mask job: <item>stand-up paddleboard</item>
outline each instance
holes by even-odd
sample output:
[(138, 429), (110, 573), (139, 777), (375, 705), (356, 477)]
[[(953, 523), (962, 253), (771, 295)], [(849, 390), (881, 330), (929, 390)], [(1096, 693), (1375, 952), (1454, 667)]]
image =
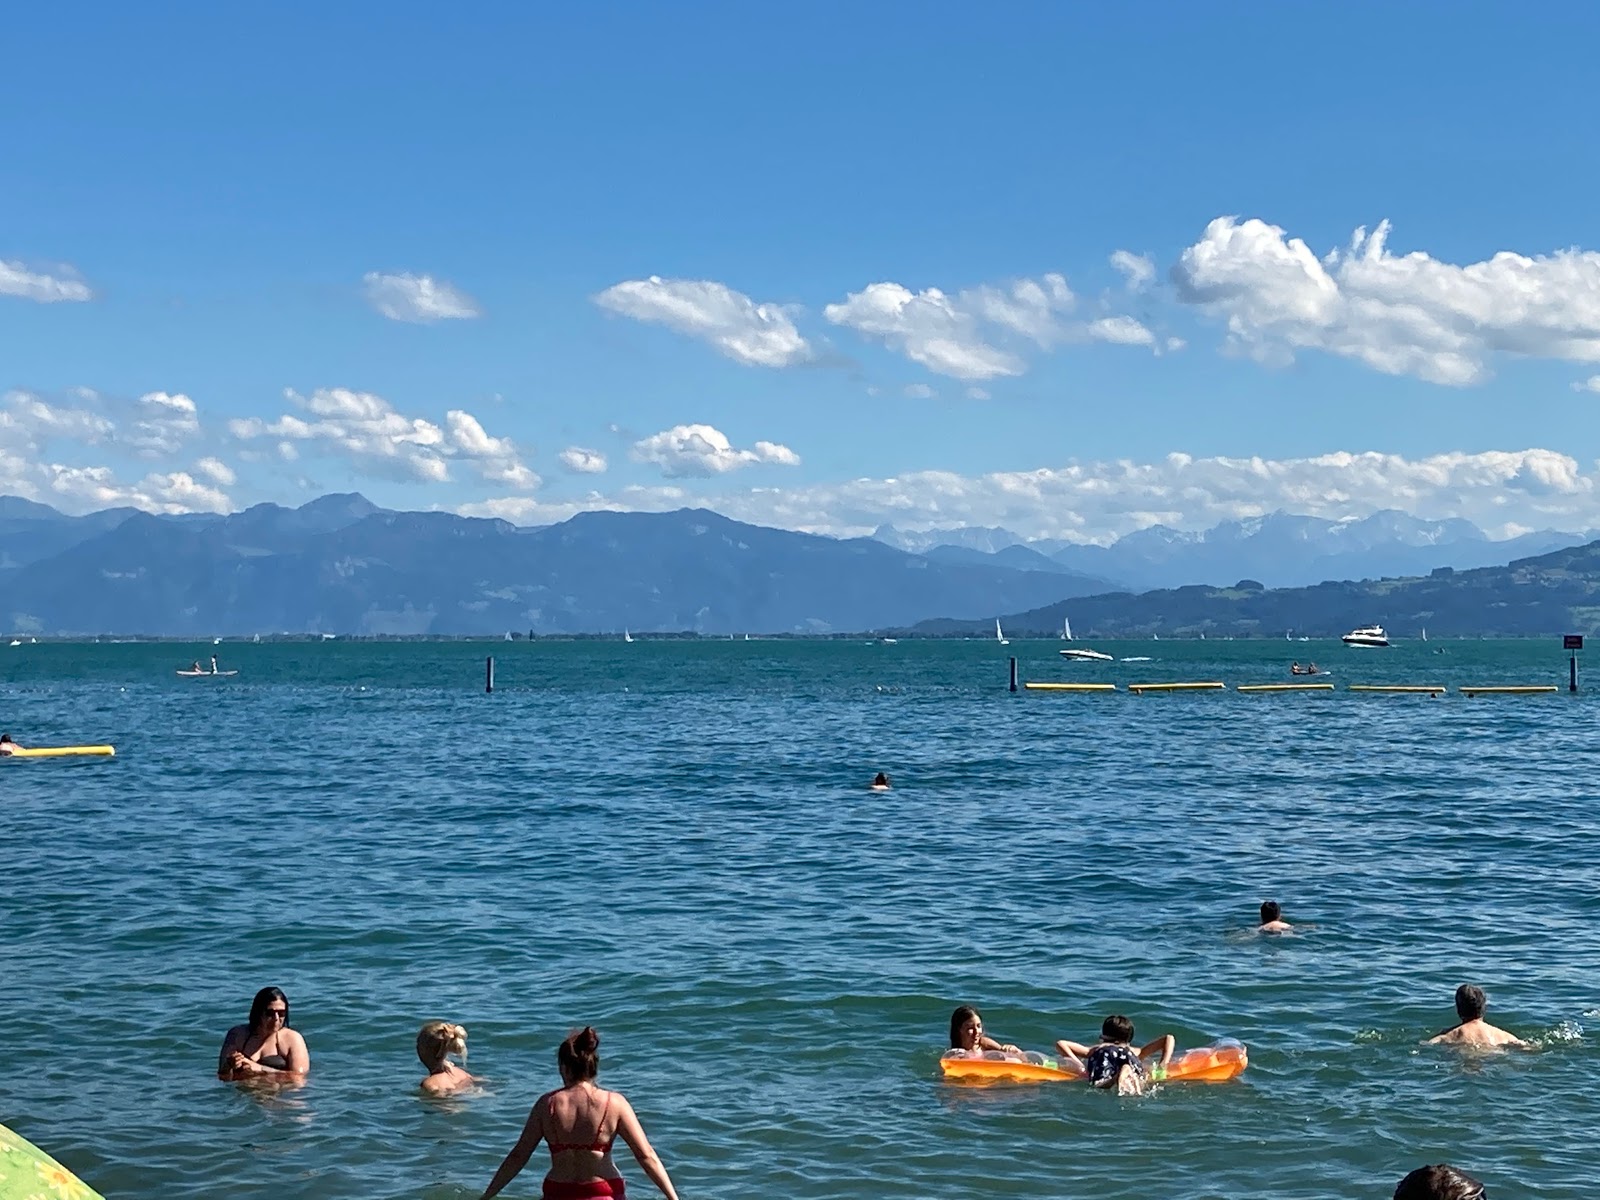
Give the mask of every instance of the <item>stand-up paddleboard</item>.
[(7, 755), (0, 756), (0, 761), (7, 757), (24, 758), (36, 758), (82, 756), (94, 756), (111, 757), (116, 753), (112, 745), (87, 745), (85, 746), (17, 748)]
[[(971, 1083), (1081, 1081), (1085, 1078), (1069, 1061), (1029, 1051), (1018, 1057), (992, 1050), (977, 1055), (964, 1051), (950, 1051), (939, 1062), (945, 1079)], [(1235, 1039), (1225, 1038), (1209, 1045), (1175, 1055), (1159, 1080), (1152, 1072), (1152, 1082), (1168, 1081), (1218, 1082), (1234, 1078), (1248, 1068), (1247, 1048)]]
[(238, 674), (237, 670), (216, 671), (204, 670), (197, 671), (189, 669), (180, 669), (175, 672), (177, 676), (193, 678), (232, 677)]
[(105, 1200), (102, 1196), (41, 1149), (5, 1126), (0, 1124), (0, 1200), (31, 1200), (35, 1197), (46, 1197), (50, 1200)]

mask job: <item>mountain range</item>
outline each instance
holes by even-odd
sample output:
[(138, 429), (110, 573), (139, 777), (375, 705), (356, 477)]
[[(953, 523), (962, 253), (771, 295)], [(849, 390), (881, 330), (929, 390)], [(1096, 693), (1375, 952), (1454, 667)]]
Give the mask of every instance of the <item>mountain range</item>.
[(497, 520), (380, 509), (359, 495), (329, 495), (295, 509), (265, 503), (232, 515), (161, 516), (119, 508), (76, 518), (16, 497), (0, 497), (0, 628), (12, 634), (134, 634), (203, 637), (257, 633), (462, 634), (687, 631), (709, 634), (841, 631), (901, 625), (932, 616), (989, 614), (1107, 590), (1110, 580), (1067, 573), (1019, 570), (997, 563), (955, 563), (907, 553), (870, 539), (843, 540), (742, 524), (701, 509), (658, 514), (591, 512), (545, 528), (522, 528)]
[(1464, 569), (1498, 565), (1595, 540), (1600, 532), (1537, 531), (1506, 540), (1492, 540), (1473, 523), (1462, 519), (1427, 521), (1391, 509), (1357, 520), (1336, 521), (1278, 511), (1262, 517), (1222, 523), (1205, 531), (1184, 532), (1159, 524), (1124, 536), (1108, 546), (1075, 544), (1054, 540), (1027, 541), (1002, 528), (964, 528), (908, 534), (883, 525), (872, 536), (897, 548), (944, 561), (998, 561), (1019, 569), (1062, 570), (1114, 579), (1127, 591), (1138, 592), (1197, 584), (1221, 586), (1246, 577), (1272, 588), (1297, 588), (1329, 580), (1425, 575), (1440, 566)]
[[(350, 494), (325, 496), (294, 509), (264, 503), (234, 514), (154, 515), (125, 507), (75, 517), (26, 499), (0, 496), (0, 628), (11, 634), (209, 636), (259, 633), (389, 635), (612, 632), (817, 633), (916, 628), (929, 633), (986, 633), (998, 614), (1012, 633), (1054, 633), (1069, 614), (1080, 633), (1135, 634), (1152, 632), (1337, 633), (1366, 620), (1430, 623), (1438, 632), (1523, 632), (1528, 620), (1567, 622), (1566, 608), (1533, 618), (1492, 609), (1519, 595), (1531, 569), (1547, 592), (1579, 604), (1571, 570), (1558, 579), (1528, 558), (1500, 571), (1453, 570), (1456, 564), (1556, 538), (1565, 547), (1581, 535), (1549, 534), (1496, 543), (1465, 521), (1422, 522), (1395, 512), (1349, 523), (1278, 514), (1190, 535), (1157, 526), (1104, 548), (1022, 541), (1004, 530), (947, 531), (950, 542), (883, 529), (873, 538), (839, 539), (743, 524), (704, 510), (651, 513), (590, 512), (542, 529), (436, 512), (395, 512)], [(1343, 569), (1348, 576), (1412, 575), (1424, 578), (1274, 589), (1269, 581)], [(1194, 574), (1210, 580), (1237, 569), (1237, 585), (1196, 584)], [(1186, 585), (1147, 590), (1152, 578)]]
[[(1417, 638), (1429, 630), (1434, 638), (1462, 636), (1546, 636), (1594, 633), (1600, 624), (1600, 540), (1503, 565), (1463, 571), (1441, 566), (1421, 577), (1331, 581), (1304, 588), (1269, 589), (1249, 578), (1221, 588), (1203, 585), (1072, 599), (1002, 617), (1011, 636), (1056, 636), (1067, 619), (1080, 642), (1096, 638), (1340, 636), (1357, 626), (1378, 623), (1393, 637)], [(909, 632), (933, 636), (988, 636), (989, 621), (940, 619), (917, 624)]]

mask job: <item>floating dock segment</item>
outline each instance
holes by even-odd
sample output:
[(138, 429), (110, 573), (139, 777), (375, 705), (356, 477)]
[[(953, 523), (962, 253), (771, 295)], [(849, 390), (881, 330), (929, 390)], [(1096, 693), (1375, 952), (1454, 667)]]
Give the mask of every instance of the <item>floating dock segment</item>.
[(1447, 688), (1443, 686), (1423, 685), (1359, 685), (1351, 684), (1347, 690), (1351, 692), (1358, 692), (1404, 694), (1437, 694), (1447, 692)]
[(1218, 680), (1210, 682), (1180, 682), (1133, 684), (1128, 685), (1128, 691), (1138, 694), (1149, 691), (1171, 692), (1176, 691), (1204, 691), (1225, 690), (1226, 685)]
[(1560, 689), (1554, 685), (1517, 685), (1513, 686), (1463, 686), (1458, 689), (1462, 695), (1471, 696), (1486, 694), (1538, 694), (1557, 693)]
[(1078, 683), (1056, 682), (1026, 682), (1023, 686), (1029, 690), (1055, 691), (1066, 692), (1098, 692), (1117, 691), (1117, 686), (1112, 683)]
[(94, 745), (89, 746), (22, 748), (13, 751), (9, 757), (32, 758), (79, 756), (114, 756), (115, 751), (112, 745)]
[(1267, 693), (1313, 691), (1333, 691), (1335, 686), (1331, 683), (1275, 683), (1271, 684), (1246, 684), (1236, 686), (1235, 690), (1244, 693)]

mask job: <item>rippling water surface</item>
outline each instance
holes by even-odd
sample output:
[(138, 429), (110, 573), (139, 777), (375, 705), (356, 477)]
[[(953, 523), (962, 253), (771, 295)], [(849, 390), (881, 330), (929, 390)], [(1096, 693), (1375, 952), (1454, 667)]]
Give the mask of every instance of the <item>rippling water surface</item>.
[[(479, 1195), (538, 1093), (557, 1084), (552, 1051), (569, 1028), (591, 1021), (602, 1031), (602, 1080), (630, 1096), (684, 1197), (1089, 1196), (1191, 1200), (1387, 1196), (1400, 1174), (1425, 1161), (1456, 1161), (1506, 1196), (1592, 1197), (1600, 1106), (1593, 1024), (1600, 1024), (1595, 693), (1470, 699), (1348, 694), (1346, 683), (1566, 683), (1566, 660), (1551, 643), (1439, 642), (1360, 652), (1329, 644), (1145, 642), (1103, 646), (1149, 663), (1063, 664), (1051, 643), (677, 642), (0, 647), (0, 725), (26, 744), (116, 743), (116, 759), (0, 763), (0, 1015), (13, 1053), (0, 1087), (0, 1116), (113, 1198), (466, 1197)], [(1171, 1085), (1129, 1101), (1067, 1085), (959, 1088), (936, 1078), (951, 1008), (976, 1003), (991, 1032), (1030, 1047), (1091, 1038), (1112, 1010), (1190, 1046), (1230, 1034), (1250, 1045), (1251, 1070), (1227, 1086)], [(211, 1078), (220, 1036), (264, 983), (284, 987), (316, 1064), (305, 1088), (268, 1097)], [(1331, 665), (1331, 695), (1008, 695), (1005, 653), (1034, 679), (1281, 681), (1288, 657)], [(415, 1030), (436, 1016), (467, 1024), (482, 1092), (442, 1104), (418, 1098)], [(1492, 1020), (1541, 1043), (1537, 1053), (1471, 1057), (1417, 1044), (1452, 1020), (1451, 993), (1464, 980), (1489, 990)], [(1250, 933), (1264, 897), (1316, 927), (1276, 940)], [(218, 651), (236, 679), (179, 680), (172, 669)], [(539, 1158), (506, 1194), (538, 1195)], [(619, 1145), (619, 1165), (642, 1196), (650, 1187)], [(483, 694), (484, 654), (497, 656), (498, 691)], [(895, 778), (887, 795), (864, 787), (879, 768)]]

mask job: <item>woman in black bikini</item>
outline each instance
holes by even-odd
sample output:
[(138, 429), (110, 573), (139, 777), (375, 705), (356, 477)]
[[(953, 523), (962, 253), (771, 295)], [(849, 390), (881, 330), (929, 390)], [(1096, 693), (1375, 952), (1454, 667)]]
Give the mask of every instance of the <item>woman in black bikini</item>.
[(309, 1053), (302, 1035), (288, 1027), (289, 1007), (285, 994), (277, 987), (265, 987), (257, 993), (252, 1003), (248, 1023), (231, 1028), (225, 1036), (219, 1055), (217, 1072), (220, 1079), (235, 1081), (259, 1077), (298, 1078), (308, 1073), (310, 1062)]
[(594, 1082), (598, 1069), (598, 1034), (590, 1025), (570, 1035), (559, 1047), (557, 1057), (563, 1086), (536, 1101), (519, 1138), (498, 1169), (481, 1199), (495, 1197), (523, 1168), (541, 1140), (548, 1140), (552, 1163), (541, 1188), (543, 1200), (623, 1200), (626, 1187), (610, 1156), (615, 1137), (621, 1136), (648, 1177), (668, 1200), (677, 1200), (677, 1195), (662, 1163), (653, 1150), (628, 1101), (617, 1092), (603, 1090)]

